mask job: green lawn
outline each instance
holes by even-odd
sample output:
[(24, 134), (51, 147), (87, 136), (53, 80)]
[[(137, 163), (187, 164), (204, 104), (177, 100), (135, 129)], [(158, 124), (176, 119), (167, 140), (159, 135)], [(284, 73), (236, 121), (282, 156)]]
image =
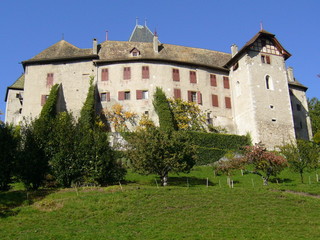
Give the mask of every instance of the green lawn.
[[(310, 193), (315, 195), (320, 194), (320, 183), (316, 182), (315, 174), (306, 174), (306, 184), (299, 184), (299, 175), (286, 171), (279, 176), (278, 183), (274, 181), (266, 187), (262, 185), (262, 181), (259, 177), (252, 175), (241, 175), (239, 171), (233, 178), (235, 188), (228, 187), (226, 176), (214, 176), (211, 167), (198, 167), (189, 174), (169, 175), (169, 186), (164, 188), (156, 185), (156, 178), (159, 185), (159, 180), (154, 176), (142, 176), (132, 173), (127, 174), (127, 184), (102, 188), (81, 188), (78, 192), (74, 189), (67, 189), (48, 191), (43, 190), (27, 195), (22, 189), (0, 194), (0, 239), (141, 239), (292, 239), (320, 239), (320, 199), (313, 196), (302, 196), (282, 190), (289, 190)], [(209, 187), (205, 186), (209, 179)]]

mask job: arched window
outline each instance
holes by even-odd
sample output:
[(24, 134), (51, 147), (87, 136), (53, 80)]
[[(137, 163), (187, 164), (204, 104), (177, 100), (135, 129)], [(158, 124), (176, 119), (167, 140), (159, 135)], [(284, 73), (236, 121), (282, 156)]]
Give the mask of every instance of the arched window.
[(265, 80), (266, 84), (266, 88), (270, 90), (274, 90), (273, 85), (273, 83), (271, 77), (268, 75), (266, 75)]

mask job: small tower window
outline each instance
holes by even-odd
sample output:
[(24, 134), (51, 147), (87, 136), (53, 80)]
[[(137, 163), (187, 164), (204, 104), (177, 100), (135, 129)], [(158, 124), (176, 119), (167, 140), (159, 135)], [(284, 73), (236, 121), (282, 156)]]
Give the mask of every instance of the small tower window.
[(273, 83), (271, 77), (268, 75), (267, 74), (265, 78), (266, 88), (270, 90), (274, 90), (273, 85)]

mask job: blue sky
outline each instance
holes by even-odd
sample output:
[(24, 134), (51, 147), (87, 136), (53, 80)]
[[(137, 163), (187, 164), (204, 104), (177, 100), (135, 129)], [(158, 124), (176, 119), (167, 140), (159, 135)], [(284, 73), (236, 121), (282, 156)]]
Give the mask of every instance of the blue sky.
[[(157, 30), (160, 42), (208, 49), (225, 52), (230, 52), (230, 46), (234, 43), (241, 47), (260, 30), (260, 22), (262, 21), (264, 29), (275, 34), (280, 43), (293, 55), (287, 61), (287, 66), (293, 66), (295, 76), (301, 83), (309, 87), (307, 96), (320, 98), (320, 78), (316, 76), (320, 73), (320, 12), (320, 1), (316, 0), (276, 0), (261, 1), (247, 0), (163, 0), (159, 1), (145, 0), (57, 0), (53, 1), (39, 0), (0, 0), (0, 107), (1, 112), (5, 112), (5, 104), (4, 100), (7, 86), (11, 85), (23, 72), (20, 62), (31, 58), (43, 50), (62, 39), (63, 34), (64, 39), (80, 48), (91, 48), (93, 38), (97, 38), (99, 42), (105, 41), (105, 30), (109, 31), (109, 40), (116, 40), (125, 41), (129, 38), (138, 17), (141, 25), (147, 20), (147, 25), (152, 31)], [(5, 116), (1, 116), (2, 121)]]

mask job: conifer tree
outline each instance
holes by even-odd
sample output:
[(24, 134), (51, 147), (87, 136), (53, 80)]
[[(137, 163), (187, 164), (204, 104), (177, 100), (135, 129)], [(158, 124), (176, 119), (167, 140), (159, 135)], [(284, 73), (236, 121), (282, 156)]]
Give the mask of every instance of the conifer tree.
[(172, 131), (177, 130), (176, 123), (175, 123), (173, 114), (170, 108), (170, 106), (165, 94), (161, 88), (157, 87), (153, 97), (154, 97), (153, 103), (156, 113), (158, 114), (159, 120), (160, 129), (164, 130), (165, 131)]
[(77, 127), (77, 156), (79, 161), (83, 163), (83, 173), (84, 181), (105, 184), (112, 182), (121, 180), (125, 173), (124, 169), (116, 163), (113, 150), (111, 148), (108, 141), (108, 134), (104, 130), (104, 125), (99, 117), (95, 114), (95, 88), (93, 82), (93, 78), (91, 78), (87, 97), (81, 112)]

